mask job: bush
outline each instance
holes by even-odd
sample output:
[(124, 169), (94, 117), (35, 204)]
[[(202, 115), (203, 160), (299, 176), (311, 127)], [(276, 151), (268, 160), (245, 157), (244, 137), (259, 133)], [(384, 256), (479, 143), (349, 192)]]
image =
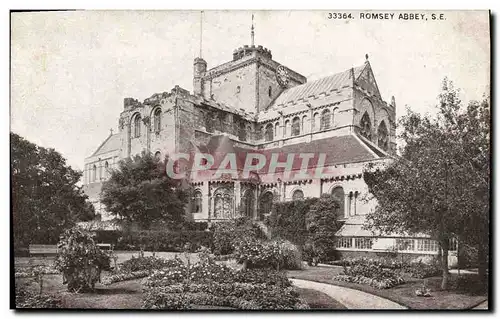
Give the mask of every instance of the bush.
[(118, 238), (115, 248), (117, 250), (136, 250), (143, 249), (149, 251), (158, 251), (183, 252), (185, 247), (189, 246), (190, 252), (194, 252), (203, 246), (208, 247), (213, 247), (213, 233), (209, 231), (188, 230), (186, 231), (134, 231), (123, 235), (122, 237)]
[(110, 270), (110, 260), (109, 256), (97, 247), (90, 233), (78, 227), (75, 227), (64, 232), (58, 245), (59, 251), (55, 261), (55, 269), (63, 273), (63, 283), (68, 283), (68, 291), (82, 291), (93, 290), (95, 284), (100, 278), (101, 270)]
[(306, 226), (309, 233), (310, 234), (308, 242), (308, 255), (312, 260), (314, 257), (318, 261), (325, 261), (335, 259), (335, 234), (341, 226), (341, 223), (338, 221), (340, 216), (339, 204), (335, 198), (328, 194), (325, 194), (312, 205), (306, 216)]
[(310, 209), (318, 200), (318, 198), (310, 198), (305, 200), (274, 203), (271, 215), (267, 216), (264, 222), (270, 230), (273, 239), (282, 239), (290, 241), (300, 247), (304, 245), (309, 237), (309, 233), (306, 227), (306, 215)]
[(256, 239), (264, 239), (265, 235), (259, 226), (252, 221), (246, 218), (240, 218), (235, 220), (225, 222), (217, 223), (213, 226), (213, 252), (217, 255), (225, 255), (233, 253), (241, 241)]
[(282, 269), (302, 269), (302, 262), (301, 255), (297, 247), (291, 243), (287, 241), (278, 240), (269, 242), (265, 242), (260, 240), (250, 239), (241, 242), (237, 247), (234, 255), (238, 263), (245, 264), (249, 268), (275, 268), (279, 270)]

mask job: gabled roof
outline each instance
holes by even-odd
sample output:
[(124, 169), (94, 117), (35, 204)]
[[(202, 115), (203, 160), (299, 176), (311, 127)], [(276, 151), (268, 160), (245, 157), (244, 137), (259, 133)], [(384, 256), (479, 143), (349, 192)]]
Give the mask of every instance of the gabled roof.
[[(352, 86), (353, 82), (351, 73), (352, 69), (349, 69), (342, 72), (338, 73), (310, 82), (290, 88), (282, 92), (274, 102), (273, 105), (278, 105), (283, 104), (303, 98), (306, 99), (311, 96), (316, 96), (322, 93), (328, 93), (333, 90), (337, 90), (347, 86)], [(356, 80), (365, 68), (367, 64), (363, 64), (362, 66), (354, 67), (354, 77)]]
[(117, 134), (109, 135), (107, 138), (97, 149), (91, 156), (95, 156), (113, 151), (119, 150), (121, 146), (120, 136), (117, 132)]

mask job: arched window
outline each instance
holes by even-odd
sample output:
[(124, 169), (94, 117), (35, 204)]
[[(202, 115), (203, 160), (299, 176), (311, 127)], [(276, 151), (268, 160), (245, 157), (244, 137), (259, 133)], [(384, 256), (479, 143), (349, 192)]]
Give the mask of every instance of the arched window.
[(321, 119), (320, 130), (326, 130), (330, 128), (330, 122), (331, 114), (329, 110), (327, 109), (326, 109), (322, 112)]
[(302, 190), (298, 189), (299, 190), (295, 190), (292, 195), (292, 200), (303, 200), (304, 198), (304, 194)]
[(96, 182), (95, 181), (97, 180), (97, 168), (95, 164), (94, 163), (92, 170), (92, 181)]
[(302, 118), (302, 131), (303, 133), (307, 133), (309, 130), (308, 128), (307, 115), (304, 115)]
[(161, 161), (161, 153), (162, 152), (158, 151), (154, 154), (154, 158), (159, 161)]
[(276, 137), (278, 137), (279, 131), (279, 122), (277, 122), (276, 121), (275, 126), (274, 132)]
[(247, 190), (244, 195), (242, 199), (241, 206), (241, 212), (243, 216), (248, 217), (253, 217), (254, 205), (254, 194), (252, 190)]
[(239, 86), (237, 86), (236, 91), (236, 93), (240, 93), (241, 91), (241, 87)]
[(273, 129), (273, 124), (270, 123), (266, 126), (265, 131), (265, 141), (273, 141), (274, 134)]
[(214, 218), (219, 219), (228, 219), (234, 217), (233, 204), (233, 190), (226, 187), (222, 187), (217, 189), (214, 194)]
[(369, 116), (367, 112), (365, 112), (361, 119), (360, 124), (360, 134), (370, 140), (371, 140), (372, 135), (371, 130), (371, 121)]
[(153, 119), (154, 117), (153, 122), (154, 132), (159, 133), (161, 129), (161, 114), (162, 112), (160, 108), (157, 108), (154, 112)]
[(378, 146), (384, 150), (387, 151), (388, 149), (388, 131), (384, 121), (383, 120), (379, 126), (377, 136), (378, 134)]
[(238, 136), (239, 134), (239, 139), (242, 141), (246, 141), (247, 139), (247, 134), (245, 124), (244, 122), (240, 122)]
[(331, 194), (335, 201), (338, 203), (339, 207), (338, 211), (339, 213), (338, 217), (344, 217), (345, 211), (345, 196), (344, 191), (342, 187), (338, 186), (339, 187), (335, 187), (332, 191)]
[(289, 133), (290, 135), (290, 122), (291, 121), (287, 120), (286, 119), (284, 129), (283, 136), (288, 136)]
[(266, 193), (261, 196), (259, 203), (259, 211), (264, 214), (268, 214), (271, 213), (273, 202), (274, 197), (272, 192), (268, 191)]
[(272, 95), (272, 88), (270, 85), (268, 88), (268, 96), (271, 97)]
[(141, 116), (138, 114), (137, 114), (134, 119), (134, 137), (136, 138), (140, 137), (141, 133)]
[(314, 132), (319, 130), (320, 127), (319, 122), (319, 115), (318, 113), (314, 113), (313, 118), (312, 129)]
[(106, 160), (104, 167), (104, 178), (107, 179), (109, 175), (109, 164)]
[(300, 118), (298, 117), (294, 117), (292, 121), (292, 127), (291, 134), (292, 136), (296, 136), (300, 135), (300, 125), (301, 127)]
[(201, 213), (202, 211), (202, 195), (201, 191), (197, 190), (194, 194), (194, 202), (193, 213)]

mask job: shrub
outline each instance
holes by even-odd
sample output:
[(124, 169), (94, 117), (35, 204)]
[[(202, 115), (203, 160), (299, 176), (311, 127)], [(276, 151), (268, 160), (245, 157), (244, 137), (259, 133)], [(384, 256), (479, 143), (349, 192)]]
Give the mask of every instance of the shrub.
[(55, 268), (63, 274), (63, 283), (68, 283), (68, 291), (84, 291), (93, 289), (95, 284), (99, 279), (102, 270), (109, 270), (110, 266), (110, 260), (109, 256), (97, 247), (90, 233), (78, 227), (75, 227), (64, 232), (58, 245), (59, 251), (55, 261)]
[(208, 247), (213, 247), (213, 233), (209, 231), (191, 230), (186, 230), (184, 231), (133, 231), (125, 234), (117, 240), (115, 250), (137, 250), (141, 248), (150, 251), (159, 251), (182, 252), (184, 251), (184, 247), (189, 246), (190, 252), (194, 252), (203, 246)]
[(233, 253), (241, 241), (256, 239), (264, 239), (265, 235), (260, 227), (252, 221), (246, 218), (240, 218), (235, 220), (218, 223), (213, 226), (213, 252), (217, 255), (225, 255)]
[(246, 264), (246, 267), (251, 268), (266, 268), (287, 269), (301, 269), (302, 263), (301, 255), (297, 247), (291, 243), (287, 241), (278, 240), (266, 242), (260, 240), (250, 239), (241, 242), (237, 247), (234, 255), (238, 263)]
[(335, 198), (328, 194), (325, 194), (311, 206), (306, 216), (306, 226), (310, 235), (309, 238), (310, 249), (308, 249), (308, 254), (319, 261), (323, 261), (335, 259), (335, 234), (341, 226), (339, 221), (340, 208), (339, 204)]
[(273, 238), (278, 238), (290, 241), (300, 247), (303, 246), (309, 237), (309, 233), (306, 227), (306, 214), (310, 209), (318, 200), (318, 198), (311, 198), (298, 201), (278, 202), (273, 204), (273, 208), (271, 214), (265, 218), (264, 222), (270, 230)]

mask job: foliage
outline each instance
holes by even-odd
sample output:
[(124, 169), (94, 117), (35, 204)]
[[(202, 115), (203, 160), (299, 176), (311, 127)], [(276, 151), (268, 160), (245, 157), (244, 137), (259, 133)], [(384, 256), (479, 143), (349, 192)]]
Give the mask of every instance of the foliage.
[(265, 241), (254, 239), (248, 239), (240, 242), (235, 251), (235, 257), (238, 262), (244, 264), (249, 268), (266, 268), (287, 269), (302, 269), (302, 260), (300, 252), (296, 246), (289, 242), (281, 240)]
[(252, 221), (246, 218), (237, 219), (225, 222), (217, 223), (212, 227), (213, 235), (213, 250), (216, 255), (225, 255), (233, 253), (241, 241), (243, 241), (260, 238), (265, 238), (265, 236), (260, 228)]
[(306, 226), (310, 235), (309, 240), (311, 249), (308, 251), (313, 251), (314, 257), (321, 261), (330, 260), (335, 259), (335, 234), (341, 226), (341, 223), (338, 221), (340, 216), (339, 203), (333, 197), (328, 194), (323, 194), (320, 199), (313, 204), (306, 216)]
[(52, 266), (48, 266), (36, 265), (38, 266), (20, 267), (16, 267), (15, 272), (15, 278), (34, 278), (40, 276), (41, 274), (45, 275), (46, 274), (57, 274), (60, 272), (57, 270)]
[(47, 308), (52, 309), (61, 307), (61, 300), (51, 295), (46, 294), (36, 293), (30, 290), (24, 285), (16, 284), (15, 293), (15, 298), (16, 308), (27, 308), (36, 309)]
[(301, 247), (305, 244), (309, 236), (306, 225), (306, 214), (310, 211), (311, 207), (319, 200), (316, 198), (308, 198), (303, 200), (274, 203), (272, 211), (270, 215), (266, 217), (265, 221), (264, 221), (270, 230), (273, 238), (280, 238), (286, 240), (288, 240)]
[(367, 285), (371, 286), (378, 289), (388, 289), (398, 285), (404, 283), (404, 279), (401, 276), (383, 278), (379, 279), (367, 277), (360, 275), (355, 276), (351, 275), (337, 275), (333, 277), (333, 280), (342, 281), (360, 284)]
[(438, 241), (443, 251), (441, 264), (443, 273), (442, 289), (446, 287), (448, 278), (447, 253), (450, 238), (457, 237), (463, 242), (478, 245), (483, 253), (480, 258), (484, 269), (489, 240), (490, 148), (490, 122), (489, 99), (485, 98), (483, 102), (472, 102), (465, 108), (459, 98), (460, 91), (454, 88), (452, 83), (445, 78), (437, 107), (438, 115), (436, 119), (418, 114), (408, 110), (408, 114), (401, 119), (400, 124), (402, 131), (400, 137), (404, 143), (401, 156), (385, 167), (368, 167), (363, 176), (370, 192), (377, 199), (378, 207), (367, 217), (369, 227), (374, 228), (386, 233), (396, 232), (405, 233), (426, 233)]
[[(184, 251), (184, 247), (189, 243), (191, 253), (204, 246), (210, 248), (213, 244), (213, 233), (209, 231), (191, 230), (169, 231), (163, 231), (144, 230), (140, 231), (116, 232), (104, 235), (103, 232), (98, 233), (98, 242), (104, 242), (113, 244), (116, 250), (136, 250), (141, 248), (148, 251), (161, 251), (180, 252)], [(103, 238), (108, 239), (103, 241)]]
[[(376, 259), (371, 259), (364, 257), (358, 258), (351, 258), (330, 262), (330, 264), (342, 266), (347, 270), (346, 274), (358, 271), (367, 271), (367, 272), (380, 269), (380, 274), (385, 274), (385, 271), (393, 272), (398, 271), (404, 273), (409, 276), (415, 278), (420, 278), (420, 279), (438, 275), (440, 271), (439, 265), (434, 262), (429, 263), (425, 263), (420, 260), (404, 261), (393, 259), (382, 258)], [(357, 273), (357, 274), (364, 275), (371, 278), (378, 275)]]
[(194, 265), (183, 265), (153, 272), (144, 282), (144, 301), (143, 308), (150, 309), (190, 309), (197, 305), (227, 306), (239, 309), (307, 309), (307, 305), (303, 304), (298, 297), (298, 293), (294, 289), (284, 273), (268, 270), (242, 270), (238, 271), (226, 266), (217, 264), (209, 258), (204, 258)]
[(82, 188), (77, 185), (83, 173), (75, 170), (66, 164), (66, 159), (59, 153), (53, 149), (49, 149), (38, 146), (11, 132), (10, 134), (11, 150), (11, 191), (14, 243), (16, 248), (26, 247), (30, 244), (37, 243), (55, 244), (63, 230), (72, 226), (78, 221), (94, 219), (94, 209), (83, 193)]
[(85, 291), (93, 289), (94, 285), (99, 279), (101, 270), (109, 270), (110, 266), (110, 260), (109, 256), (98, 248), (90, 233), (78, 227), (75, 227), (64, 232), (58, 244), (59, 252), (55, 262), (55, 268), (62, 273), (65, 280), (67, 282), (69, 291)]
[(114, 283), (119, 282), (137, 279), (143, 278), (148, 276), (151, 272), (152, 271), (146, 270), (137, 270), (139, 271), (123, 272), (121, 271), (113, 273), (104, 277), (100, 282), (104, 285), (109, 285)]
[(103, 184), (101, 200), (108, 212), (129, 222), (137, 222), (144, 229), (149, 229), (151, 225), (161, 223), (166, 229), (173, 229), (184, 221), (185, 204), (188, 200), (189, 193), (182, 189), (178, 181), (171, 178), (166, 174), (165, 163), (157, 159), (148, 152), (143, 152), (141, 156), (136, 156), (132, 159), (128, 158), (120, 161), (118, 169), (112, 170), (110, 179)]
[(182, 263), (178, 258), (172, 259), (156, 258), (151, 256), (145, 257), (136, 257), (132, 256), (132, 258), (123, 262), (120, 266), (120, 271), (125, 272), (142, 271), (140, 270), (150, 271), (158, 269), (168, 268), (178, 266)]

